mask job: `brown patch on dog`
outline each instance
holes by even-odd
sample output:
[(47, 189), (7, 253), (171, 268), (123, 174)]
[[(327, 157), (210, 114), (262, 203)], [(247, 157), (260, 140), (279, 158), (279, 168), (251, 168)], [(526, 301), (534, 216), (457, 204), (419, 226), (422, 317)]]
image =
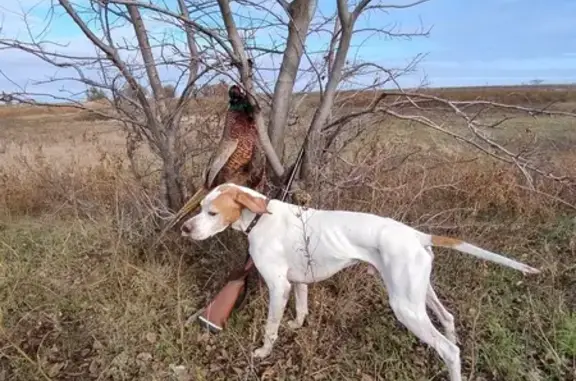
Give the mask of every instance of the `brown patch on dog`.
[(217, 196), (212, 203), (212, 206), (215, 211), (222, 216), (227, 224), (231, 224), (235, 222), (240, 218), (242, 207), (235, 199), (235, 195), (232, 189), (223, 191), (219, 196)]
[(242, 205), (247, 208), (252, 212), (258, 214), (262, 214), (271, 213), (267, 209), (268, 203), (268, 199), (258, 197), (254, 197), (247, 193), (238, 190), (235, 200)]
[(231, 224), (235, 222), (240, 218), (242, 209), (247, 208), (254, 213), (259, 214), (269, 213), (267, 209), (268, 199), (254, 197), (247, 193), (243, 192), (237, 188), (232, 186), (224, 186), (220, 188), (222, 192), (212, 201), (212, 205), (216, 212), (222, 216), (227, 224)]
[(450, 247), (454, 247), (459, 245), (463, 242), (461, 240), (449, 237), (432, 235), (431, 239), (433, 246)]

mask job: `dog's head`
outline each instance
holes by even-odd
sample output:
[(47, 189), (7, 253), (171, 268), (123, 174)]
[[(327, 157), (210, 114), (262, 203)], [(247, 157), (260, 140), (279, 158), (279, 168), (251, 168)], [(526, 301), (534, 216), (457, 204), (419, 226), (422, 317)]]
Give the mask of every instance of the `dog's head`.
[(182, 225), (181, 230), (183, 236), (191, 238), (195, 240), (204, 240), (224, 230), (229, 226), (239, 229), (241, 228), (240, 223), (242, 212), (246, 209), (255, 214), (263, 214), (270, 213), (267, 209), (268, 201), (264, 196), (245, 188), (237, 186), (233, 184), (223, 184), (214, 189), (201, 201), (201, 212), (189, 219)]

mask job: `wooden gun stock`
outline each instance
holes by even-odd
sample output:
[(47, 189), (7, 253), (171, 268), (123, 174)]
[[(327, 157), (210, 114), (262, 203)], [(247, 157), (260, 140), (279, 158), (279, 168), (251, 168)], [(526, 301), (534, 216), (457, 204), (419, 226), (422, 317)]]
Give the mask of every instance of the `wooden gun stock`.
[(229, 276), (228, 281), (221, 290), (211, 301), (205, 308), (201, 315), (199, 315), (198, 319), (200, 323), (214, 333), (221, 331), (225, 326), (228, 319), (231, 313), (234, 308), (239, 297), (245, 289), (246, 285), (246, 279), (249, 273), (254, 267), (251, 257), (248, 258), (243, 268), (236, 270)]

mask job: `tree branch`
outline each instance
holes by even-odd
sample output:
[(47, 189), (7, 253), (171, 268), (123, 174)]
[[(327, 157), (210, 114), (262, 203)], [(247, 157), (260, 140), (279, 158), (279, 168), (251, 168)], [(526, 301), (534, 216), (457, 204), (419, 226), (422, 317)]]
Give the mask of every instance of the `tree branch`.
[(154, 58), (145, 26), (139, 11), (137, 7), (133, 5), (127, 5), (126, 7), (132, 23), (144, 63), (148, 78), (155, 100), (161, 108), (162, 115), (164, 115), (166, 110), (165, 109), (164, 94), (162, 85)]
[(73, 8), (69, 1), (70, 0), (58, 0), (61, 5), (87, 38), (99, 49), (104, 53), (111, 62), (115, 65), (125, 78), (132, 88), (136, 90), (136, 95), (140, 103), (147, 118), (151, 124), (151, 131), (157, 139), (160, 139), (160, 129), (158, 125), (153, 111), (145, 95), (145, 91), (136, 80), (126, 65), (119, 56), (117, 51), (114, 47), (104, 44), (90, 29)]

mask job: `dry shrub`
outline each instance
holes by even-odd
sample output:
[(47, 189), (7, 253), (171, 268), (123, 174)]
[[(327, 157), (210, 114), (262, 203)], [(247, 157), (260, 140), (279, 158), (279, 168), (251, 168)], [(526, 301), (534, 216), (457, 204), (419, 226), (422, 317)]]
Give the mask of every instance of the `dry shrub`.
[(90, 166), (81, 166), (73, 161), (62, 166), (56, 166), (42, 156), (38, 156), (34, 159), (23, 157), (19, 158), (18, 163), (7, 166), (0, 167), (0, 189), (2, 189), (1, 210), (6, 214), (15, 216), (22, 215), (40, 215), (48, 213), (56, 213), (60, 215), (66, 215), (70, 213), (88, 215), (96, 211), (103, 212), (110, 212), (113, 205), (122, 200), (122, 196), (126, 194), (126, 189), (135, 186), (125, 169), (125, 164), (123, 158), (107, 155), (102, 157), (100, 161)]
[(8, 105), (0, 107), (0, 118), (13, 118), (33, 116), (40, 115), (59, 115), (79, 112), (78, 108), (72, 107), (67, 107), (64, 105), (58, 107), (38, 106), (22, 105)]
[[(546, 106), (553, 103), (573, 105), (576, 100), (576, 86), (572, 85), (558, 85), (556, 86), (490, 86), (442, 88), (418, 89), (423, 94), (427, 94), (455, 101), (468, 101), (481, 100), (516, 105), (537, 107)], [(340, 91), (336, 103), (336, 107), (344, 107), (345, 109), (367, 107), (380, 92), (375, 90), (362, 92), (352, 91)], [(307, 95), (306, 108), (312, 108), (317, 107), (319, 100), (318, 94), (312, 93)], [(384, 99), (384, 104), (388, 101)]]
[(82, 111), (78, 113), (79, 114), (75, 116), (74, 120), (82, 122), (99, 121), (111, 120), (113, 118), (103, 113), (101, 113), (93, 112), (89, 110), (82, 110)]
[(473, 209), (477, 214), (481, 211), (488, 213), (506, 213), (513, 215), (550, 217), (550, 213), (557, 213), (560, 204), (555, 198), (562, 197), (573, 203), (573, 196), (569, 192), (570, 188), (546, 179), (536, 178), (535, 185), (540, 194), (527, 191), (525, 178), (516, 168), (480, 157), (473, 157), (456, 153), (449, 155), (432, 150), (423, 151), (398, 143), (385, 143), (378, 142), (375, 149), (368, 150), (354, 162), (343, 164), (337, 161), (331, 162), (330, 178), (319, 182), (319, 188), (315, 197), (316, 201), (329, 208), (354, 208), (402, 219), (409, 223), (414, 223), (426, 215), (459, 208)]

